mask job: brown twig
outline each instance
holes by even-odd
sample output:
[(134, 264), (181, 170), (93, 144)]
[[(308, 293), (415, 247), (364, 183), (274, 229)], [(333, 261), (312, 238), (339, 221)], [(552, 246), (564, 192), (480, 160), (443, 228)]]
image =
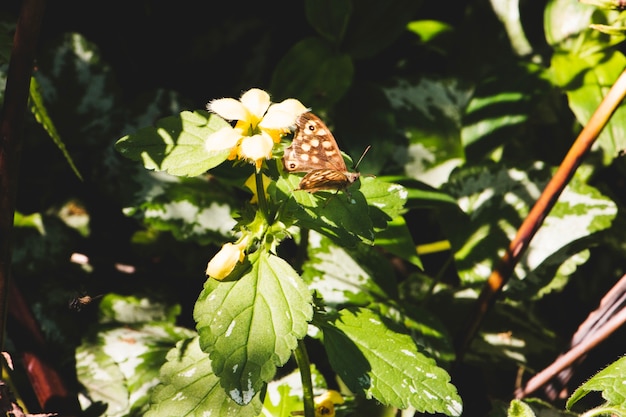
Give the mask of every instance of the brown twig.
[(577, 138), (554, 175), (520, 227), (515, 237), (510, 243), (508, 248), (498, 264), (489, 277), (475, 305), (475, 310), (470, 317), (456, 344), (457, 361), (461, 361), (465, 353), (488, 311), (494, 303), (498, 295), (510, 277), (515, 266), (528, 246), (532, 238), (537, 231), (580, 164), (584, 156), (589, 150), (612, 115), (626, 95), (626, 71), (624, 71), (609, 91)]
[(0, 351), (4, 345), (4, 330), (6, 326), (7, 308), (9, 292), (11, 259), (11, 243), (18, 178), (18, 172), (21, 150), (21, 140), (29, 94), (29, 89), (37, 43), (46, 0), (24, 0), (16, 28), (7, 76), (4, 103), (0, 120), (0, 303)]
[[(524, 387), (516, 391), (516, 398), (522, 398), (533, 392), (550, 381), (555, 375), (559, 374), (586, 355), (590, 350), (608, 337), (626, 321), (626, 276), (625, 274), (602, 299), (597, 309), (591, 312), (572, 337), (569, 350), (557, 358), (552, 364), (545, 368), (528, 381)], [(548, 395), (555, 399), (558, 394), (557, 389), (553, 387)], [(567, 373), (566, 377), (568, 380), (572, 373)], [(563, 384), (568, 381), (558, 381)]]

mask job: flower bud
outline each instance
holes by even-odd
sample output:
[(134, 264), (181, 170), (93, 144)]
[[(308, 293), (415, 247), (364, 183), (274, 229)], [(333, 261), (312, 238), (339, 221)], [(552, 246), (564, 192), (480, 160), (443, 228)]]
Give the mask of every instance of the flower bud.
[(234, 269), (238, 262), (242, 262), (245, 256), (244, 251), (247, 245), (248, 237), (246, 237), (238, 243), (234, 244), (229, 242), (223, 245), (221, 249), (208, 263), (206, 271), (206, 275), (218, 280), (222, 280), (228, 276)]

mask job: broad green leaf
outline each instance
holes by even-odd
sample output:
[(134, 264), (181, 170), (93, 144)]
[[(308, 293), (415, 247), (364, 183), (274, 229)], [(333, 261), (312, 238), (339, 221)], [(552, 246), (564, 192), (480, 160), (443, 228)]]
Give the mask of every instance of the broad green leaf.
[(318, 231), (334, 239), (343, 245), (351, 247), (360, 242), (372, 244), (374, 240), (374, 233), (372, 221), (369, 214), (370, 210), (365, 199), (363, 192), (364, 184), (371, 178), (363, 178), (349, 188), (349, 195), (345, 192), (336, 193), (332, 191), (328, 192), (309, 193), (305, 191), (293, 191), (299, 184), (301, 177), (296, 175), (278, 178), (277, 185), (277, 190), (285, 196), (291, 196), (286, 205), (285, 213), (289, 216), (298, 220), (298, 226)]
[(40, 87), (36, 77), (31, 77), (29, 96), (30, 100), (30, 109), (36, 119), (42, 126), (62, 153), (68, 164), (75, 174), (80, 180), (83, 180), (82, 176), (75, 164), (55, 126), (54, 123), (48, 114), (43, 98), (40, 91)]
[(626, 410), (626, 385), (624, 383), (626, 372), (626, 357), (622, 357), (609, 365), (583, 384), (571, 395), (566, 404), (566, 409), (571, 409), (574, 404), (592, 391), (599, 391), (604, 399), (608, 402), (607, 406), (616, 407), (620, 408), (622, 411)]
[(417, 411), (432, 413), (440, 412), (452, 416), (459, 416), (462, 411), (462, 404), (455, 388), (450, 382), (450, 376), (431, 359), (420, 353), (410, 336), (393, 330), (387, 321), (368, 309), (340, 310), (339, 316), (334, 322), (323, 325), (324, 341), (331, 365), (352, 392), (365, 394), (368, 398), (372, 397), (384, 404), (401, 408), (414, 407)]
[(182, 176), (197, 176), (218, 165), (225, 161), (230, 153), (230, 149), (208, 152), (204, 146), (206, 138), (211, 134), (228, 125), (226, 121), (215, 115), (210, 115), (205, 111), (198, 110), (193, 112), (185, 111), (176, 116), (167, 117), (158, 121), (155, 127), (146, 127), (132, 134), (125, 136), (118, 140), (115, 146), (120, 153), (130, 159), (143, 162), (145, 168), (160, 171), (165, 171), (173, 175)]
[(106, 416), (125, 416), (141, 412), (147, 408), (150, 390), (158, 383), (159, 369), (165, 361), (166, 354), (179, 340), (193, 336), (196, 332), (174, 325), (174, 321), (180, 310), (180, 306), (168, 306), (145, 299), (108, 294), (100, 303), (101, 318), (99, 323), (91, 327), (90, 334), (76, 350), (77, 374), (80, 381), (87, 389), (92, 400), (104, 402), (107, 406)]
[(161, 369), (160, 376), (161, 384), (156, 387), (152, 395), (150, 408), (144, 416), (149, 417), (170, 417), (174, 416), (191, 417), (203, 415), (221, 417), (231, 416), (254, 417), (258, 416), (261, 409), (260, 395), (256, 395), (248, 405), (241, 405), (234, 402), (220, 384), (220, 378), (214, 374), (211, 362), (207, 354), (200, 349), (198, 337), (187, 340), (180, 341), (175, 348), (169, 351), (166, 358), (166, 362)]
[[(590, 32), (589, 27), (592, 15), (596, 9), (592, 6), (579, 2), (573, 2), (566, 0), (552, 0), (547, 3), (544, 15), (544, 24), (546, 40), (551, 46), (563, 49), (571, 45), (572, 48), (577, 42), (577, 35), (585, 31)], [(566, 22), (569, 24), (562, 24)]]
[(126, 325), (122, 327), (100, 325), (94, 328), (95, 336), (86, 338), (76, 351), (77, 373), (78, 379), (87, 390), (92, 400), (103, 402), (108, 406), (104, 416), (126, 416), (140, 413), (147, 408), (150, 392), (158, 382), (159, 369), (165, 361), (166, 354), (180, 339), (190, 337), (195, 333), (187, 329), (175, 327), (172, 323), (153, 322), (151, 323)]
[(307, 22), (324, 38), (334, 44), (339, 45), (346, 31), (352, 10), (352, 0), (333, 0), (329, 1), (311, 0), (305, 2)]
[[(468, 159), (479, 161), (502, 146), (509, 150), (513, 145), (523, 148), (534, 138), (533, 131), (538, 126), (546, 123), (542, 118), (536, 115), (538, 106), (542, 108), (541, 117), (549, 118), (549, 107), (544, 104), (554, 90), (548, 80), (545, 69), (539, 65), (529, 64), (515, 64), (499, 70), (506, 73), (506, 77), (491, 76), (486, 78), (479, 83), (465, 111), (461, 133), (461, 139)], [(513, 147), (514, 156), (519, 157), (519, 152)], [(523, 145), (516, 143), (521, 141)]]
[(383, 249), (388, 252), (397, 256), (421, 268), (422, 264), (416, 250), (416, 246), (406, 223), (403, 217), (399, 216), (388, 223), (387, 227), (376, 233), (375, 246)]
[(373, 247), (362, 245), (351, 250), (336, 245), (329, 239), (311, 230), (309, 235), (308, 250), (308, 258), (303, 267), (303, 278), (308, 284), (310, 289), (315, 290), (322, 296), (326, 305), (335, 307), (349, 305), (366, 305), (378, 299), (396, 298), (396, 284), (393, 278), (394, 273), (387, 261)]
[(417, 81), (402, 79), (394, 80), (392, 84), (383, 88), (390, 105), (394, 110), (394, 116), (399, 133), (408, 140), (408, 144), (400, 143), (394, 153), (394, 163), (400, 166), (407, 177), (419, 180), (436, 188), (446, 182), (451, 171), (463, 162), (465, 157), (460, 138), (461, 123), (463, 111), (470, 96), (470, 91), (462, 86), (455, 80), (422, 77)]
[(346, 92), (351, 85), (354, 71), (352, 59), (348, 55), (340, 53), (329, 43), (317, 38), (307, 38), (294, 45), (281, 60), (278, 64), (272, 78), (270, 89), (274, 97), (286, 98), (291, 97), (296, 97), (303, 103), (317, 112), (321, 109), (327, 108), (338, 101)]
[(374, 227), (381, 229), (387, 227), (387, 223), (393, 219), (401, 215), (406, 211), (404, 207), (407, 200), (407, 190), (401, 185), (393, 183), (389, 183), (376, 178), (366, 178), (362, 178), (362, 185), (360, 189), (367, 201), (369, 209), (369, 215), (372, 220)]
[(397, 306), (392, 307), (387, 303), (379, 302), (368, 307), (375, 310), (382, 316), (390, 319), (406, 328), (415, 342), (425, 354), (433, 358), (440, 364), (451, 364), (455, 357), (455, 353), (449, 328), (444, 324), (434, 312), (420, 307), (410, 300), (404, 294), (400, 297), (403, 301)]
[(251, 268), (238, 279), (216, 283), (209, 279), (195, 306), (194, 316), (196, 320), (202, 349), (210, 354), (214, 371), (232, 399), (241, 405), (249, 403), (275, 374), (277, 366), (282, 366), (289, 358), (299, 339), (306, 334), (309, 320), (312, 316), (311, 293), (294, 269), (282, 259), (262, 249), (248, 256)]
[(301, 177), (296, 175), (289, 175), (278, 179), (276, 192), (278, 201), (289, 198), (285, 211), (287, 215), (298, 220), (298, 226), (317, 231), (330, 237), (345, 247), (352, 247), (361, 242), (370, 245), (374, 242), (374, 228), (383, 229), (391, 219), (403, 213), (407, 192), (401, 185), (389, 183), (370, 177), (363, 177), (345, 192), (325, 192), (309, 193), (305, 191), (293, 191), (298, 185)]
[[(478, 166), (458, 171), (446, 187), (447, 192), (457, 197), (460, 206), (469, 217), (464, 218), (448, 216), (442, 224), (454, 248), (459, 276), (468, 284), (483, 282), (488, 276), (545, 186), (552, 172), (539, 163), (529, 167), (517, 168), (507, 168), (495, 165)], [(594, 239), (593, 234), (609, 227), (616, 214), (616, 204), (591, 187), (575, 179), (568, 185), (534, 237), (515, 269), (516, 280), (511, 281), (505, 290), (508, 297), (524, 297), (537, 295), (542, 287), (549, 285), (557, 270), (567, 260), (575, 262), (584, 258), (572, 257), (581, 251), (582, 242)], [(560, 272), (572, 271), (566, 268)]]
[(225, 237), (230, 237), (232, 229), (236, 222), (233, 218), (233, 211), (232, 207), (238, 204), (233, 195), (233, 190), (216, 181), (209, 182), (207, 179), (198, 177), (191, 178), (175, 177), (162, 173), (153, 173), (147, 178), (143, 177), (142, 188), (135, 195), (136, 202), (130, 207), (124, 210), (124, 214), (142, 219), (144, 223), (160, 231), (169, 231), (177, 239), (181, 241), (195, 241), (201, 244), (207, 244), (212, 242), (221, 243)]
[(156, 321), (161, 322), (168, 322), (174, 324), (177, 317), (180, 313), (181, 309), (180, 305), (168, 305), (151, 300), (147, 298), (143, 298), (132, 296), (126, 296), (110, 293), (103, 297), (99, 305), (100, 313), (100, 321), (104, 323), (111, 322), (130, 324)]
[[(626, 65), (626, 58), (620, 51), (607, 51), (600, 53), (581, 55), (564, 52), (558, 52), (553, 55), (551, 65), (555, 83), (567, 92), (569, 106), (581, 125), (586, 125), (590, 118), (606, 95), (613, 84), (622, 73)], [(604, 152), (604, 161), (607, 165), (613, 160), (620, 150), (626, 148), (626, 107), (623, 103), (616, 110), (598, 138), (596, 145), (602, 148)]]

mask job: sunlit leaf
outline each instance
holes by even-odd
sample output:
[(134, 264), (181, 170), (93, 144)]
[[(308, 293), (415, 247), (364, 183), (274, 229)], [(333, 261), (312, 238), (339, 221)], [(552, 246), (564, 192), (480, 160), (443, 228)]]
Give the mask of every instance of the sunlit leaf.
[(626, 387), (624, 383), (624, 376), (626, 373), (626, 357), (622, 357), (606, 367), (580, 386), (570, 397), (567, 402), (566, 406), (569, 410), (576, 403), (591, 392), (595, 391), (599, 391), (604, 399), (608, 402), (607, 406), (617, 407), (622, 410), (626, 409)]
[(450, 377), (446, 371), (436, 365), (435, 361), (419, 352), (416, 345), (408, 335), (396, 332), (381, 317), (366, 309), (358, 309), (353, 311), (343, 310), (339, 312), (339, 317), (331, 324), (323, 326), (325, 346), (332, 366), (352, 392), (361, 392), (385, 404), (401, 408), (414, 407), (417, 411), (433, 413), (439, 412), (452, 416), (459, 416), (462, 411), (462, 404), (455, 387), (450, 383)]
[(311, 295), (309, 290), (291, 266), (282, 259), (264, 251), (260, 251), (248, 256), (251, 268), (238, 279), (216, 283), (209, 279), (196, 304), (194, 313), (202, 349), (210, 354), (213, 370), (221, 379), (221, 383), (233, 400), (242, 405), (247, 404), (255, 398), (266, 382), (272, 379), (278, 366), (282, 366), (289, 358), (299, 339), (306, 334), (308, 323), (312, 316)]
[(232, 416), (252, 417), (258, 415), (261, 409), (260, 395), (256, 395), (248, 405), (242, 405), (235, 403), (220, 384), (220, 379), (214, 374), (210, 360), (207, 354), (200, 349), (198, 338), (181, 341), (167, 355), (165, 364), (162, 368), (160, 374), (161, 384), (157, 386), (152, 395), (152, 404), (145, 417), (167, 417), (176, 416), (189, 417), (201, 415)]
[[(448, 217), (442, 225), (449, 230), (460, 277), (468, 283), (481, 282), (486, 279), (513, 237), (522, 220), (529, 212), (551, 175), (551, 171), (539, 164), (521, 169), (500, 167), (495, 165), (476, 167), (459, 171), (445, 189), (457, 197), (460, 206), (470, 218)], [(536, 295), (539, 289), (549, 284), (557, 269), (567, 260), (579, 252), (582, 240), (593, 239), (593, 234), (609, 227), (616, 213), (616, 205), (592, 187), (574, 180), (563, 192), (550, 214), (534, 237), (515, 269), (516, 280), (510, 282), (506, 290), (508, 296)]]
[(197, 176), (218, 165), (227, 159), (231, 149), (210, 152), (205, 149), (205, 142), (208, 136), (224, 127), (228, 126), (227, 122), (215, 115), (210, 115), (205, 111), (198, 110), (194, 112), (185, 111), (176, 116), (167, 117), (158, 121), (155, 127), (147, 127), (118, 140), (115, 147), (121, 154), (133, 160), (142, 161), (145, 167), (152, 170), (165, 171), (173, 175), (182, 176)]

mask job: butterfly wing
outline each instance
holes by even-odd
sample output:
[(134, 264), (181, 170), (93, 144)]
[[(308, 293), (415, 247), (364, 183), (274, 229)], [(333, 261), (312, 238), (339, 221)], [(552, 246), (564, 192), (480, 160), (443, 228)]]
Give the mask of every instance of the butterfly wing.
[(339, 190), (344, 189), (357, 179), (355, 177), (352, 181), (342, 172), (329, 169), (318, 169), (310, 172), (305, 175), (300, 182), (298, 188), (295, 190), (303, 190), (311, 193), (322, 190)]
[(326, 125), (316, 116), (310, 112), (306, 112), (298, 117), (296, 121), (296, 131), (291, 145), (285, 149), (283, 160), (284, 167), (289, 172), (307, 172), (324, 169), (338, 171), (343, 173), (348, 171), (335, 139)]

